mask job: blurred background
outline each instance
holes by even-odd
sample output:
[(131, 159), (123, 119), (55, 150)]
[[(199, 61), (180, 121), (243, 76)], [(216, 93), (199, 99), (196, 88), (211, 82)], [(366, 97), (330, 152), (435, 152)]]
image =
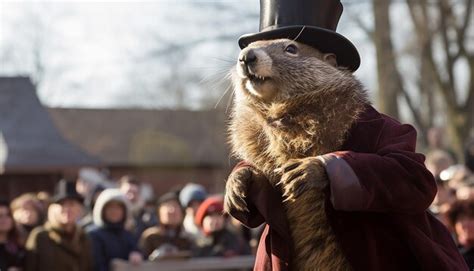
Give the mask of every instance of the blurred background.
[[(258, 31), (259, 1), (200, 1), (196, 0), (164, 1), (2, 1), (0, 5), (0, 75), (2, 120), (0, 124), (0, 164), (6, 172), (21, 171), (32, 173), (39, 169), (65, 174), (64, 168), (83, 164), (103, 166), (115, 173), (116, 168), (142, 168), (199, 167), (216, 168), (229, 167), (224, 131), (226, 111), (230, 105), (230, 83), (226, 75), (234, 63), (239, 51), (237, 40), (240, 35)], [(441, 130), (443, 140), (457, 160), (463, 160), (463, 148), (472, 132), (474, 117), (474, 35), (472, 1), (458, 0), (396, 0), (390, 1), (342, 0), (345, 9), (337, 30), (355, 43), (362, 57), (362, 65), (356, 74), (367, 87), (376, 108), (389, 115), (415, 125), (419, 133), (419, 146), (422, 151), (429, 147), (428, 132), (433, 126)], [(2, 193), (15, 194), (15, 188), (9, 188)], [(225, 176), (211, 170), (219, 181)], [(188, 178), (201, 178), (192, 173)], [(149, 180), (163, 177), (155, 176)]]
[[(226, 124), (231, 104), (231, 86), (227, 74), (235, 63), (239, 52), (237, 41), (240, 35), (259, 31), (259, 0), (221, 0), (91, 1), (18, 1), (0, 0), (0, 169), (1, 197), (11, 200), (24, 193), (34, 193), (35, 201), (49, 197), (60, 179), (77, 182), (78, 193), (83, 188), (87, 197), (98, 183), (104, 188), (117, 187), (118, 181), (128, 175), (140, 191), (141, 208), (150, 204), (152, 216), (157, 205), (156, 199), (170, 191), (178, 191), (190, 182), (200, 184), (208, 194), (223, 193), (226, 178), (236, 161), (231, 158), (227, 144)], [(448, 212), (454, 201), (474, 199), (474, 143), (474, 18), (473, 0), (343, 0), (344, 11), (337, 30), (354, 43), (362, 57), (362, 65), (355, 74), (367, 88), (374, 106), (380, 111), (404, 122), (413, 124), (418, 132), (418, 151), (427, 155), (427, 165), (436, 178), (440, 192), (431, 210), (450, 226)], [(471, 210), (474, 218), (474, 204), (461, 210)]]

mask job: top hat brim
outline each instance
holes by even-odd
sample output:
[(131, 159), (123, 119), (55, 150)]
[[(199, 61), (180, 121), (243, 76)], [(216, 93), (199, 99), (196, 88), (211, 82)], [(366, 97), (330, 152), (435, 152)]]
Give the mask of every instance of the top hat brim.
[(360, 57), (358, 52), (354, 45), (346, 38), (336, 32), (322, 28), (311, 26), (296, 25), (298, 26), (289, 26), (276, 28), (256, 33), (248, 34), (241, 36), (238, 41), (241, 49), (247, 47), (250, 43), (261, 40), (269, 40), (283, 38), (293, 39), (297, 38), (296, 41), (301, 42), (314, 47), (324, 53), (333, 53), (336, 55), (338, 65), (347, 68), (353, 72), (357, 70), (360, 65)]

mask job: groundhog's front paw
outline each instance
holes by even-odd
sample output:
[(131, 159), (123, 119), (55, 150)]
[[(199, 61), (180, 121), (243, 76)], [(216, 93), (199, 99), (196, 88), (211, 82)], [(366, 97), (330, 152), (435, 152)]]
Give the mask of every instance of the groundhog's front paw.
[(309, 158), (297, 159), (291, 159), (276, 171), (282, 175), (282, 176), (278, 185), (281, 186), (283, 197), (285, 201), (293, 201), (299, 197), (304, 192), (312, 188), (315, 188), (321, 190), (326, 187), (328, 182), (324, 166), (322, 160), (316, 157), (307, 157)]
[(226, 212), (228, 212), (232, 209), (235, 209), (239, 211), (248, 211), (246, 202), (246, 198), (250, 184), (253, 178), (255, 178), (257, 173), (252, 167), (243, 167), (238, 169), (231, 173), (227, 180), (226, 185), (224, 201), (224, 207)]

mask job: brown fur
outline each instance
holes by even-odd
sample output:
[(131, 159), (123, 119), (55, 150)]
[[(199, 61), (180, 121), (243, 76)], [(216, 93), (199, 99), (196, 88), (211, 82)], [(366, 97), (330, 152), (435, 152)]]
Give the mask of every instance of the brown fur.
[[(252, 163), (276, 188), (281, 190), (285, 198), (284, 205), (292, 236), (291, 253), (292, 270), (350, 270), (350, 267), (335, 241), (335, 237), (327, 221), (324, 208), (325, 196), (322, 189), (327, 180), (322, 163), (313, 157), (338, 150), (344, 141), (348, 130), (361, 112), (367, 100), (365, 92), (359, 82), (346, 70), (333, 67), (322, 60), (325, 56), (314, 48), (289, 40), (272, 40), (252, 43), (247, 50), (259, 50), (267, 60), (255, 65), (255, 72), (260, 75), (271, 78), (261, 85), (271, 93), (264, 97), (257, 97), (247, 89), (243, 77), (234, 74), (236, 97), (229, 130), (230, 134), (230, 141), (234, 155), (238, 158)], [(229, 179), (226, 189), (226, 208), (244, 209), (245, 182), (254, 181), (251, 174), (234, 173)], [(298, 55), (289, 55), (283, 51), (290, 42), (298, 46)], [(298, 175), (293, 168), (287, 172), (282, 169), (292, 162), (298, 167)], [(315, 183), (324, 184), (319, 186)]]

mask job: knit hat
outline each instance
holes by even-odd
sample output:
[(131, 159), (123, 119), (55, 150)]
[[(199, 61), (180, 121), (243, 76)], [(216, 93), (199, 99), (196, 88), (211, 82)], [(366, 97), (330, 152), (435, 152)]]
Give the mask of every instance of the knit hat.
[(201, 185), (193, 183), (188, 183), (181, 191), (179, 197), (180, 204), (181, 204), (183, 208), (187, 208), (192, 201), (201, 201), (201, 202), (205, 200), (207, 196), (207, 192), (206, 192), (204, 187)]
[(159, 197), (157, 201), (157, 205), (158, 207), (162, 204), (166, 202), (173, 201), (177, 201), (179, 204), (179, 195), (178, 197), (179, 191), (170, 191), (172, 192), (168, 192)]
[(218, 195), (216, 196), (212, 196), (203, 201), (201, 205), (199, 207), (196, 213), (195, 218), (195, 224), (201, 227), (205, 216), (215, 213), (223, 214), (224, 208), (224, 201), (222, 196)]

